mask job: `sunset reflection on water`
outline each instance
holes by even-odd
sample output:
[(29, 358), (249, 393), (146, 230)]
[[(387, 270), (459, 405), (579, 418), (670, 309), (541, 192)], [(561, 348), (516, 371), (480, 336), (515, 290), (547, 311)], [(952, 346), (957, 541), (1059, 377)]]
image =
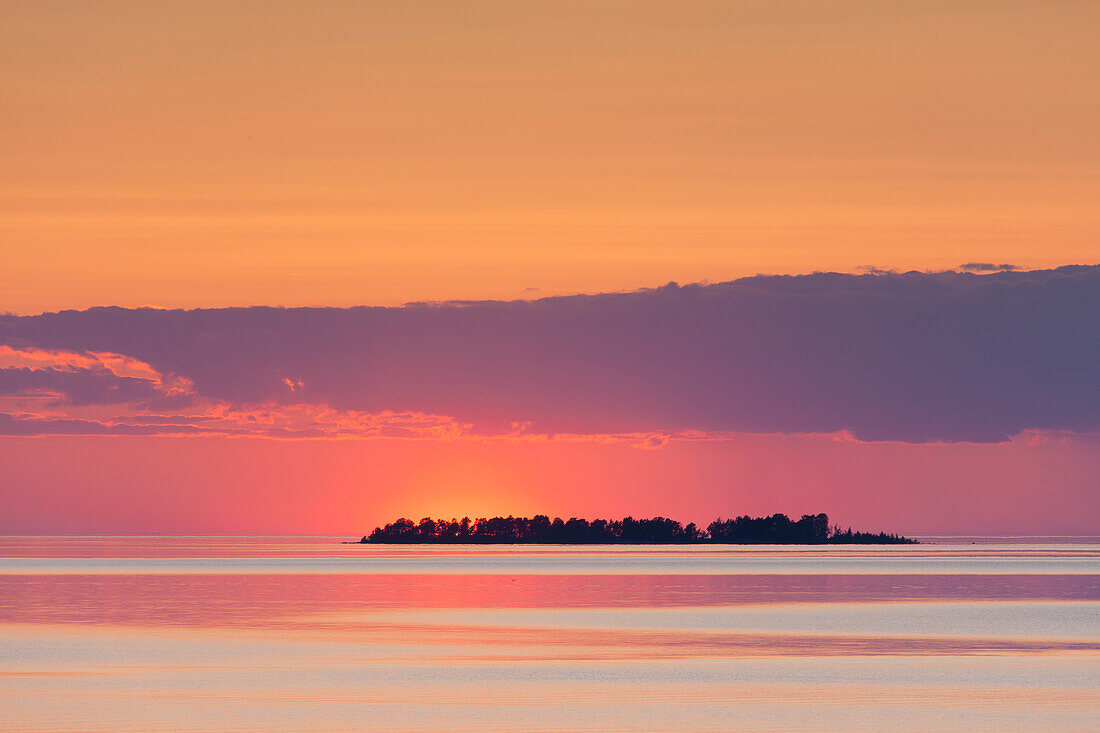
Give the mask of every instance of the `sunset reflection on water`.
[[(218, 538), (2, 538), (2, 567), (18, 569), (0, 576), (0, 693), (0, 717), (16, 730), (586, 730), (869, 729), (1072, 730), (1092, 727), (1100, 707), (1099, 546), (1087, 543), (916, 546), (911, 548), (568, 548), (364, 548), (322, 538)], [(358, 563), (363, 572), (301, 572), (295, 561)], [(449, 557), (484, 567), (481, 572), (428, 572), (418, 569)], [(687, 574), (655, 572), (662, 559), (695, 565)], [(371, 560), (408, 563), (402, 573), (369, 567)], [(232, 561), (266, 562), (255, 572), (234, 572)], [(1020, 560), (1035, 561), (1036, 573), (1004, 572)], [(170, 572), (140, 563), (157, 558), (175, 563)], [(918, 564), (901, 573), (883, 572), (901, 559)], [(800, 564), (772, 574), (766, 569), (790, 560)], [(543, 572), (508, 572), (542, 562)], [(620, 572), (593, 572), (612, 563)], [(919, 572), (930, 561), (940, 572)]]

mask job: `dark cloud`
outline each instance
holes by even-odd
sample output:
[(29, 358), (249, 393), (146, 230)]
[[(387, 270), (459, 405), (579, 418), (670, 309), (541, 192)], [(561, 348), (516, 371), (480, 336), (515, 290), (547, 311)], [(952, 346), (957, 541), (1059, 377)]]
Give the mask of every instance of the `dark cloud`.
[(232, 405), (311, 402), (368, 414), (387, 410), (449, 415), (486, 433), (507, 431), (513, 422), (528, 423), (528, 432), (584, 434), (675, 431), (828, 432), (847, 430), (862, 440), (949, 441), (999, 441), (1024, 429), (1090, 431), (1100, 429), (1100, 266), (1073, 266), (1044, 271), (841, 274), (754, 277), (713, 285), (671, 285), (632, 293), (548, 298), (533, 301), (420, 304), (397, 308), (301, 309), (255, 308), (178, 311), (110, 308), (0, 319), (0, 342), (14, 346), (124, 354), (192, 382), (196, 395)]
[(128, 377), (121, 377), (104, 371), (88, 370), (77, 370), (67, 371), (47, 369), (9, 368), (0, 370), (0, 394), (45, 393), (56, 395), (55, 404), (82, 406), (87, 405), (108, 405), (146, 401), (162, 401), (168, 398), (159, 393), (157, 386), (147, 380)]
[(1018, 270), (1017, 266), (1010, 264), (976, 263), (967, 263), (960, 266), (960, 269), (964, 271), (981, 273), (990, 272), (1008, 272)]

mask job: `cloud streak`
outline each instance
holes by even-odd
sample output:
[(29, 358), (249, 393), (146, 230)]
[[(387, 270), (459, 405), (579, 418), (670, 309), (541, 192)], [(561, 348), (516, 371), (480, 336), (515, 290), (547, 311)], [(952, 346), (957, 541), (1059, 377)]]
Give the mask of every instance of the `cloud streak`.
[(758, 276), (715, 285), (668, 286), (630, 293), (546, 298), (532, 301), (413, 304), (399, 308), (253, 308), (180, 311), (109, 308), (0, 319), (0, 392), (7, 420), (0, 431), (22, 434), (71, 434), (82, 420), (93, 430), (176, 434), (213, 432), (274, 437), (487, 436), (630, 440), (642, 447), (659, 447), (670, 438), (730, 433), (837, 433), (866, 441), (997, 442), (1026, 431), (1100, 431), (1100, 266), (1024, 272), (997, 268), (996, 272), (820, 274), (792, 277)]

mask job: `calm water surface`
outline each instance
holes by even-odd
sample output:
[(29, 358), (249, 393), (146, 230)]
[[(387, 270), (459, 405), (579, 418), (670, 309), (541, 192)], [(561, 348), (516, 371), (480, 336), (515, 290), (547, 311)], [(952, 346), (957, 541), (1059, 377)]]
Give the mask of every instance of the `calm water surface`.
[(1095, 538), (934, 538), (935, 544), (891, 547), (392, 547), (343, 545), (337, 537), (0, 537), (0, 729), (20, 731), (373, 730), (418, 731), (884, 730), (1079, 731), (1100, 729), (1100, 545)]

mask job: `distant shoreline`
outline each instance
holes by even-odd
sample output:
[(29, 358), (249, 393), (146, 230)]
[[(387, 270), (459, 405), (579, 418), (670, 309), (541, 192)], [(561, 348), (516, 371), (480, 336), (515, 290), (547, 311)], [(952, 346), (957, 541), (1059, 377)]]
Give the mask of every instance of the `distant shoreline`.
[(444, 519), (423, 518), (418, 523), (404, 517), (376, 529), (357, 542), (348, 542), (344, 544), (438, 544), (493, 545), (542, 544), (555, 545), (726, 545), (781, 544), (787, 545), (894, 544), (920, 544), (916, 540), (892, 533), (855, 531), (829, 525), (828, 515), (821, 513), (792, 520), (782, 513), (756, 519), (746, 515), (731, 519), (717, 519), (704, 529), (667, 518), (635, 519), (628, 516), (621, 520), (551, 519), (547, 516)]

